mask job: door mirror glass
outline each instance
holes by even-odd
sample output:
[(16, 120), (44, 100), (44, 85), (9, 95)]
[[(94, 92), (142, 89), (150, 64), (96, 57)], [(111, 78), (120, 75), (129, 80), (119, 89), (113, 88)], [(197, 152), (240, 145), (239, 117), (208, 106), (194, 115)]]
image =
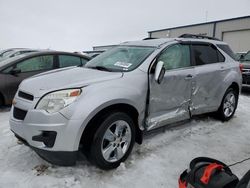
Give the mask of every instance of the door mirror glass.
[(239, 58), (239, 61), (242, 61), (244, 58), (244, 54), (241, 54)]
[(164, 77), (165, 72), (164, 63), (163, 61), (159, 61), (156, 66), (155, 73), (154, 77), (156, 82), (159, 84), (161, 83)]

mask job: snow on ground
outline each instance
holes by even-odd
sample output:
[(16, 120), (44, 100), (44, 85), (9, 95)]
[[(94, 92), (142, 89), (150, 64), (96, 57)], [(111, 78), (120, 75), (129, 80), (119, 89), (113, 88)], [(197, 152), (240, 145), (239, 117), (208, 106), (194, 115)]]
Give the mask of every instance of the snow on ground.
[[(155, 187), (174, 188), (178, 187), (177, 181), (180, 174), (194, 157), (203, 156), (213, 157), (229, 164), (239, 161), (246, 158), (250, 157), (250, 94), (245, 94), (240, 96), (239, 106), (236, 115), (231, 121), (224, 123), (206, 116), (195, 119), (177, 128), (164, 131), (147, 137), (141, 146), (136, 145), (132, 153), (126, 162), (120, 165), (118, 169), (110, 171), (103, 171), (89, 164), (85, 159), (78, 162), (76, 166), (70, 167), (60, 167), (49, 164), (36, 155), (32, 150), (17, 141), (9, 129), (8, 120), (9, 112), (0, 112), (0, 188), (9, 188), (22, 187), (26, 188), (55, 187), (66, 187), (83, 188), (85, 187), (98, 188), (134, 187), (149, 188)], [(241, 177), (250, 167), (250, 160), (232, 168), (234, 173)]]

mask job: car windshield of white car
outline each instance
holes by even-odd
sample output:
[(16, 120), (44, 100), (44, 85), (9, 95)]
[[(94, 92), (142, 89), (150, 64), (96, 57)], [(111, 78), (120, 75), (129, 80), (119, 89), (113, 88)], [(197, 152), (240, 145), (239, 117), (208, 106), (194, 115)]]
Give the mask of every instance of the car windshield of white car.
[(104, 71), (121, 72), (125, 72), (133, 70), (139, 66), (155, 49), (156, 48), (151, 47), (147, 47), (127, 46), (120, 46), (109, 50), (101, 54), (90, 61), (84, 67), (89, 68), (96, 69)]
[(243, 61), (247, 61), (250, 62), (250, 52), (248, 53), (244, 56)]

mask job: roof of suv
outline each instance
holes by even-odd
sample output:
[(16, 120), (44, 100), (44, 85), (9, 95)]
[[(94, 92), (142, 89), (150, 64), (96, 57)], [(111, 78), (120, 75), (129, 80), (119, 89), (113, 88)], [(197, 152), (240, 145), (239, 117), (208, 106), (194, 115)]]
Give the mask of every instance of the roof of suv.
[(172, 38), (161, 38), (159, 39), (143, 40), (135, 41), (131, 41), (122, 43), (121, 45), (142, 46), (153, 47), (157, 47), (165, 43), (170, 42), (175, 40)]
[(160, 46), (169, 42), (178, 41), (188, 41), (205, 42), (215, 44), (226, 44), (225, 42), (217, 40), (203, 39), (185, 38), (160, 38), (158, 39), (143, 40), (137, 41), (131, 41), (122, 43), (119, 45), (132, 46), (137, 46), (154, 47), (160, 47)]

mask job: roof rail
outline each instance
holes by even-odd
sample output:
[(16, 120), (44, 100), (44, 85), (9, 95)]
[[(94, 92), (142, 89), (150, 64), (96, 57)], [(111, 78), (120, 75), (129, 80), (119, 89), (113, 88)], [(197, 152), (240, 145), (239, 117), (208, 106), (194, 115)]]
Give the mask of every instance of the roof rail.
[(213, 40), (222, 41), (220, 39), (213, 37), (206, 36), (202, 35), (188, 34), (183, 34), (178, 37), (180, 38), (191, 38), (202, 39), (206, 39)]
[(144, 40), (148, 40), (157, 39), (159, 38), (155, 38), (147, 37), (147, 38), (142, 39)]

